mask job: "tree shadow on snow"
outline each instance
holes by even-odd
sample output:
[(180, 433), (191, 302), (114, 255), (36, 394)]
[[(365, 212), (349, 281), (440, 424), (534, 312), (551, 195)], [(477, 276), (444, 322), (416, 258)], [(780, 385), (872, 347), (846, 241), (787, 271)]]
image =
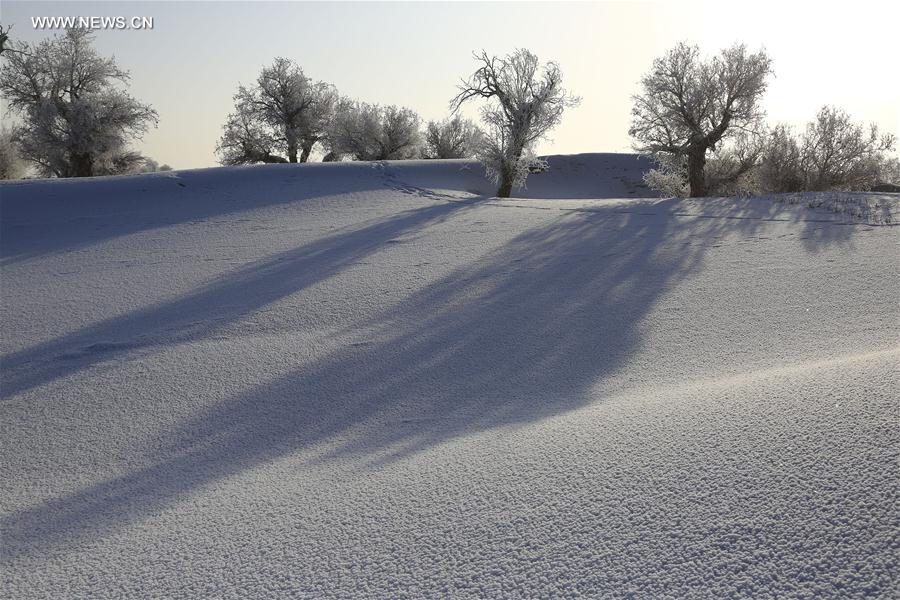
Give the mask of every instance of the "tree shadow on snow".
[(0, 204), (0, 264), (7, 265), (52, 253), (74, 251), (124, 236), (185, 223), (210, 220), (230, 214), (325, 197), (331, 195), (374, 191), (392, 187), (392, 180), (387, 177), (384, 163), (359, 162), (291, 165), (282, 164), (202, 169), (140, 175), (78, 179), (13, 181), (3, 183)]
[(324, 280), (381, 249), (393, 238), (446, 219), (452, 214), (478, 204), (479, 199), (442, 203), (414, 209), (271, 256), (224, 275), (212, 283), (180, 298), (106, 320), (55, 339), (2, 357), (2, 380), (0, 399), (7, 399), (19, 393), (135, 351), (205, 337), (269, 304)]
[[(680, 202), (667, 199), (629, 212), (619, 205), (563, 212), (552, 223), (527, 231), (484, 258), (424, 288), (368, 322), (346, 329), (339, 349), (247, 393), (227, 399), (176, 430), (155, 464), (3, 519), (4, 553), (13, 558), (55, 544), (93, 537), (162, 508), (200, 486), (306, 450), (317, 460), (339, 459), (369, 469), (470, 433), (527, 423), (580, 408), (590, 401), (590, 388), (622, 368), (641, 347), (641, 321), (668, 289), (696, 271), (710, 243), (726, 234), (752, 235), (763, 219), (678, 217)], [(267, 285), (283, 286), (278, 296), (334, 271), (335, 266), (364, 251), (373, 236), (351, 235), (318, 248), (258, 266), (260, 273), (244, 272), (216, 287), (150, 313), (107, 324), (101, 330), (112, 333), (120, 326), (152, 324), (208, 309), (209, 303)], [(448, 215), (453, 208), (432, 207), (407, 215), (407, 221), (381, 225), (380, 239)], [(243, 313), (273, 298), (268, 294), (244, 308)]]

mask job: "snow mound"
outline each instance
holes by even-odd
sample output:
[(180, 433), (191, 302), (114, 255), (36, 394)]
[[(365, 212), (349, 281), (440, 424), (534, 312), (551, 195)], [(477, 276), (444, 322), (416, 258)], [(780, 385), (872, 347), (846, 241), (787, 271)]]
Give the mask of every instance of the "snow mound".
[(474, 161), (432, 161), (236, 167), (78, 181), (31, 181), (0, 184), (0, 370), (0, 595), (11, 598), (486, 597), (894, 597), (898, 593), (896, 472), (900, 438), (895, 422), (900, 385), (900, 231), (772, 199), (656, 199), (639, 186), (643, 163), (632, 155), (549, 156), (551, 171), (532, 176), (520, 197), (499, 201)]

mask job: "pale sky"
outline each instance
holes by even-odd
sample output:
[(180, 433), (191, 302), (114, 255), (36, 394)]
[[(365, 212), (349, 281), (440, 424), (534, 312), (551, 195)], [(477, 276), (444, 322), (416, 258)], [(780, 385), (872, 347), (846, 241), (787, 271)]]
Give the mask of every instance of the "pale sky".
[[(764, 102), (771, 122), (806, 123), (824, 103), (846, 108), (858, 121), (874, 122), (887, 131), (900, 135), (900, 80), (897, 76), (899, 4), (895, 2), (792, 3), (788, 2), (481, 2), (157, 2), (21, 2), (2, 0), (0, 22), (13, 25), (12, 38), (34, 41), (54, 33), (31, 28), (32, 16), (144, 16), (154, 18), (153, 30), (97, 31), (95, 45), (103, 55), (115, 55), (119, 65), (132, 73), (131, 94), (159, 111), (159, 125), (134, 146), (144, 154), (179, 169), (217, 165), (214, 149), (238, 83), (252, 83), (261, 67), (278, 55), (297, 60), (308, 76), (335, 84), (341, 93), (368, 102), (409, 106), (426, 120), (444, 118), (459, 79), (475, 70), (474, 49), (503, 55), (520, 46), (561, 65), (567, 89), (583, 98), (580, 106), (568, 112), (539, 153), (629, 151), (630, 98), (654, 59), (682, 40), (698, 44), (705, 53), (713, 53), (740, 40), (753, 49), (764, 47), (773, 59), (775, 73)], [(474, 103), (466, 113), (477, 116)]]

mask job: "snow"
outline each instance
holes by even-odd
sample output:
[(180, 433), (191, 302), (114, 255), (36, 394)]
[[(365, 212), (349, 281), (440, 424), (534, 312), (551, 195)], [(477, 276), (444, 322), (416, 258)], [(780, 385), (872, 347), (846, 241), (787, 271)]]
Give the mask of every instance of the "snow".
[(550, 156), (551, 172), (531, 176), (527, 192), (507, 201), (494, 198), (479, 166), (467, 160), (234, 167), (92, 180), (32, 181), (0, 184), (0, 255), (2, 259), (0, 595), (11, 598), (252, 597), (891, 597), (897, 595), (898, 360), (900, 356), (900, 228), (849, 222), (844, 216), (764, 199), (657, 200), (638, 184), (645, 164), (632, 155)]

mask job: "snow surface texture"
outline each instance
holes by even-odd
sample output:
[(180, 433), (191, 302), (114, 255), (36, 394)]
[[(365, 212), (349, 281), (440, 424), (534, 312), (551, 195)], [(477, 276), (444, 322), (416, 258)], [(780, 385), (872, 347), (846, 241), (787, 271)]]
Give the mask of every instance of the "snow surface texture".
[(551, 171), (531, 177), (526, 197), (497, 201), (477, 164), (461, 161), (238, 167), (108, 179), (8, 183), (0, 186), (2, 277), (2, 422), (0, 595), (6, 598), (497, 597), (896, 597), (898, 593), (898, 361), (900, 357), (900, 228), (843, 223), (840, 215), (767, 200), (681, 200), (640, 198), (641, 161), (625, 155), (550, 157)]

